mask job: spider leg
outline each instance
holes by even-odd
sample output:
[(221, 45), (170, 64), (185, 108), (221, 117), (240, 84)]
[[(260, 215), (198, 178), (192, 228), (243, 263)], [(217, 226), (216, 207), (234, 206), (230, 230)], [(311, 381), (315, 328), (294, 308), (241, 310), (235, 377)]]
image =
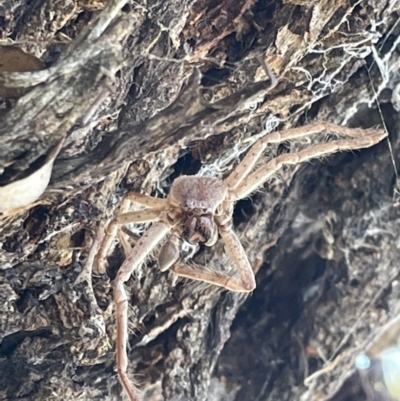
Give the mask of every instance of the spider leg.
[(128, 212), (120, 214), (113, 219), (111, 223), (118, 225), (122, 225), (132, 223), (141, 223), (154, 221), (158, 220), (159, 216), (160, 216), (161, 212), (165, 210), (163, 207), (159, 209), (147, 209), (136, 211)]
[(118, 227), (117, 232), (118, 239), (123, 248), (125, 257), (129, 255), (133, 248), (129, 242), (120, 227), (119, 229)]
[[(100, 248), (97, 255), (96, 260), (97, 271), (100, 273), (105, 273), (105, 262), (107, 254), (111, 246), (111, 244), (117, 233), (117, 226), (130, 223), (139, 223), (155, 221), (159, 219), (160, 214), (164, 209), (146, 209), (144, 210), (123, 213), (112, 219), (105, 230), (105, 234), (101, 243)], [(124, 247), (125, 249), (125, 243), (123, 243)]]
[[(249, 173), (253, 168), (262, 154), (265, 149), (267, 145), (270, 141), (262, 139), (257, 141), (250, 149), (249, 151), (243, 159), (226, 180), (225, 180), (230, 188), (235, 189), (243, 180)], [(271, 80), (270, 85), (268, 89), (271, 90), (278, 84), (278, 79), (273, 71), (265, 61), (262, 57), (257, 57), (261, 65)]]
[(226, 250), (228, 255), (234, 264), (237, 270), (233, 276), (215, 272), (196, 269), (197, 268), (181, 263), (174, 264), (171, 268), (173, 272), (180, 276), (197, 280), (220, 286), (232, 291), (241, 292), (248, 292), (253, 290), (256, 287), (254, 273), (243, 248), (238, 238), (231, 228), (221, 227), (220, 232), (226, 246)]
[(117, 369), (119, 378), (131, 401), (140, 401), (137, 389), (130, 380), (127, 374), (128, 358), (127, 353), (128, 331), (128, 298), (123, 284), (128, 280), (134, 270), (143, 263), (147, 256), (154, 248), (170, 231), (170, 226), (161, 221), (152, 225), (143, 235), (132, 250), (120, 268), (114, 283), (114, 300), (116, 309), (117, 331)]
[(259, 159), (266, 148), (268, 142), (263, 139), (255, 142), (242, 160), (235, 168), (227, 178), (226, 181), (227, 184), (230, 189), (236, 189), (242, 182), (245, 177), (249, 174), (256, 164)]
[(236, 285), (236, 280), (238, 280), (239, 287), (235, 291), (247, 292), (252, 290), (256, 287), (255, 278), (252, 267), (250, 263), (239, 239), (232, 229), (231, 224), (224, 226), (220, 226), (219, 229), (220, 234), (225, 244), (227, 253), (237, 269), (237, 274), (229, 279), (231, 283)]
[(291, 138), (307, 135), (303, 132), (306, 129), (307, 134), (318, 132), (321, 127), (325, 128), (329, 131), (349, 136), (352, 138), (336, 140), (330, 142), (318, 144), (294, 153), (283, 154), (276, 157), (257, 169), (246, 178), (246, 181), (239, 186), (233, 191), (233, 195), (236, 200), (244, 198), (248, 196), (271, 177), (277, 171), (284, 165), (291, 165), (300, 163), (318, 157), (335, 153), (344, 150), (350, 150), (370, 147), (386, 137), (386, 133), (375, 130), (369, 130), (353, 129), (337, 126), (333, 124), (323, 124), (319, 123), (300, 129), (289, 130), (279, 134), (282, 140)]
[(371, 146), (387, 136), (385, 133), (376, 130), (368, 129), (364, 130), (345, 127), (331, 123), (323, 122), (317, 122), (306, 126), (289, 129), (283, 131), (271, 133), (260, 139), (253, 145), (239, 164), (228, 177), (226, 181), (228, 185), (231, 189), (235, 189), (239, 187), (242, 182), (248, 175), (254, 167), (268, 144), (277, 143), (292, 139), (299, 138), (322, 132), (333, 132), (340, 135), (356, 139), (369, 137), (373, 141), (370, 145), (362, 146), (353, 145), (352, 148), (361, 147), (366, 147)]
[[(105, 269), (104, 262), (109, 251), (112, 245), (113, 240), (117, 234), (117, 226), (120, 224), (125, 224), (131, 222), (141, 222), (158, 220), (157, 218), (146, 220), (135, 220), (135, 215), (131, 216), (133, 220), (129, 220), (123, 221), (124, 218), (129, 219), (128, 215), (125, 214), (129, 209), (131, 201), (135, 202), (147, 208), (154, 209), (164, 209), (167, 205), (167, 200), (165, 199), (157, 198), (136, 192), (129, 192), (124, 197), (123, 201), (121, 202), (120, 213), (121, 221), (117, 222), (111, 220), (107, 227), (105, 235), (101, 242), (100, 249), (97, 255), (95, 264), (98, 273), (105, 274)], [(123, 244), (125, 249), (126, 240)]]
[(167, 205), (167, 200), (162, 198), (158, 198), (143, 194), (136, 192), (130, 192), (125, 195), (124, 199), (129, 199), (127, 200), (133, 201), (142, 205), (148, 208), (159, 208), (157, 209), (165, 208)]
[(169, 269), (179, 276), (188, 278), (208, 283), (225, 288), (231, 291), (241, 291), (241, 283), (239, 279), (235, 277), (231, 277), (227, 275), (219, 274), (215, 272), (200, 270), (193, 267), (183, 263), (179, 262), (173, 266)]

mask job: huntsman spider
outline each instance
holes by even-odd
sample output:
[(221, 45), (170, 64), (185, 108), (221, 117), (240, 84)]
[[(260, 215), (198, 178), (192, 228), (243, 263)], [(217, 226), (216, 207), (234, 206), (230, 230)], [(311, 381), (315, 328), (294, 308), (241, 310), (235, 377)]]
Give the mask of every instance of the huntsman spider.
[[(231, 291), (244, 292), (251, 292), (256, 288), (255, 276), (244, 249), (232, 227), (232, 216), (236, 201), (248, 197), (284, 165), (293, 165), (341, 151), (371, 147), (386, 137), (386, 133), (373, 129), (352, 129), (329, 123), (321, 122), (269, 134), (255, 142), (244, 157), (226, 179), (201, 176), (180, 176), (173, 182), (168, 196), (164, 199), (133, 192), (126, 194), (126, 198), (143, 206), (143, 210), (123, 213), (112, 219), (107, 229), (97, 257), (98, 269), (104, 272), (104, 263), (113, 234), (118, 226), (130, 223), (139, 223), (152, 222), (151, 226), (147, 229), (127, 256), (116, 276), (113, 286), (117, 325), (117, 368), (119, 379), (128, 396), (130, 401), (141, 401), (138, 390), (127, 375), (128, 359), (127, 353), (128, 333), (128, 298), (123, 284), (128, 280), (135, 269), (142, 265), (154, 248), (164, 240), (158, 255), (158, 265), (162, 272), (169, 269), (179, 276), (210, 283)], [(182, 241), (197, 245), (213, 246), (218, 240), (220, 236), (223, 240), (226, 252), (232, 262), (235, 272), (228, 275), (210, 270), (199, 270), (180, 261), (180, 249)], [(261, 165), (256, 166), (268, 144), (297, 139), (322, 132), (336, 134), (339, 138), (327, 142), (316, 144), (293, 153), (282, 154)]]

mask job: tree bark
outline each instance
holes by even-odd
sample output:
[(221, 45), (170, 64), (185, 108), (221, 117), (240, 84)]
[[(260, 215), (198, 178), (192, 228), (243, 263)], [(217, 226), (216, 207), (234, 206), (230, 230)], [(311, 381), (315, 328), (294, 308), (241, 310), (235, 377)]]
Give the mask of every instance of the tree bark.
[[(400, 217), (398, 181), (400, 113), (399, 1), (275, 0), (174, 1), (134, 2), (118, 0), (4, 1), (0, 5), (0, 31), (3, 44), (17, 46), (45, 61), (45, 69), (29, 72), (0, 72), (0, 88), (16, 88), (26, 93), (17, 100), (0, 98), (0, 188), (33, 174), (61, 141), (62, 149), (54, 163), (51, 180), (44, 194), (31, 205), (0, 217), (0, 400), (122, 400), (122, 390), (115, 373), (115, 321), (111, 285), (124, 256), (120, 244), (110, 253), (106, 275), (93, 274), (89, 252), (96, 235), (118, 211), (119, 200), (130, 190), (164, 198), (177, 175), (198, 173), (226, 177), (249, 147), (263, 132), (325, 120), (350, 127), (380, 127), (388, 130), (388, 139), (369, 149), (339, 154), (293, 167), (285, 167), (252, 196), (237, 203), (234, 214), (235, 229), (257, 274), (257, 288), (249, 297), (159, 271), (154, 254), (126, 285), (130, 298), (130, 375), (143, 391), (143, 401), (188, 400), (198, 401), (367, 400), (370, 382), (355, 369), (354, 358), (363, 351), (377, 357), (386, 348), (396, 346), (400, 331), (399, 247)], [(209, 249), (201, 249), (193, 258), (198, 265), (222, 272), (228, 264), (221, 241)], [(268, 147), (262, 161), (331, 139), (327, 133)], [(265, 60), (278, 77), (279, 84), (269, 92), (270, 81), (260, 61)]]

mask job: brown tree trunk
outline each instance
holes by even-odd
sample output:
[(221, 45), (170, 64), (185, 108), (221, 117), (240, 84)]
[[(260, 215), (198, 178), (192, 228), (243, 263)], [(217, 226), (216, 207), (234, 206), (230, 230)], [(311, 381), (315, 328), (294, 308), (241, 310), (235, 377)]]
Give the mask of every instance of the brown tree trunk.
[[(115, 323), (111, 284), (124, 257), (119, 245), (109, 254), (107, 275), (92, 275), (89, 254), (94, 236), (118, 210), (119, 199), (129, 190), (165, 197), (175, 177), (199, 172), (225, 177), (261, 131), (326, 120), (351, 127), (386, 126), (390, 138), (372, 148), (333, 156), (282, 170), (257, 193), (235, 205), (234, 226), (257, 273), (257, 288), (250, 297), (160, 272), (154, 256), (126, 283), (130, 296), (130, 374), (141, 385), (144, 401), (179, 400), (237, 401), (308, 400), (367, 400), (366, 381), (354, 370), (354, 356), (375, 346), (381, 350), (397, 342), (396, 319), (400, 310), (399, 268), (400, 214), (397, 181), (400, 121), (399, 24), (400, 1), (392, 0), (288, 0), (160, 1), (130, 3), (120, 0), (3, 1), (0, 5), (0, 31), (3, 44), (14, 44), (45, 61), (45, 69), (29, 73), (0, 73), (0, 88), (30, 88), (17, 100), (0, 98), (0, 188), (32, 174), (60, 141), (63, 147), (55, 161), (51, 181), (41, 198), (26, 208), (0, 216), (0, 400), (120, 400), (122, 391), (115, 374)], [(228, 264), (221, 242), (210, 249), (201, 249), (194, 258), (197, 264), (220, 271)], [(264, 160), (328, 139), (325, 134), (268, 148)], [(264, 59), (280, 79), (277, 87), (268, 93), (269, 81), (259, 60)], [(378, 331), (389, 323), (395, 339), (383, 340)]]

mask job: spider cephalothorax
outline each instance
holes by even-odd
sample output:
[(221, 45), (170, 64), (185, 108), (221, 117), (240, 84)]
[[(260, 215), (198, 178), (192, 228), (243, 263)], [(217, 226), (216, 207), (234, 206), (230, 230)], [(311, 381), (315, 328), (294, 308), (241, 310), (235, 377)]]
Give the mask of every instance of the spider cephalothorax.
[(181, 207), (183, 211), (194, 213), (196, 212), (214, 214), (219, 206), (226, 200), (228, 193), (228, 187), (226, 183), (219, 178), (200, 176), (196, 176), (196, 180), (192, 181), (194, 176), (185, 176), (187, 175), (176, 178), (172, 185), (169, 197), (172, 202), (176, 202)]
[(221, 214), (221, 208), (223, 203), (227, 198), (228, 192), (228, 188), (225, 182), (219, 178), (196, 176), (195, 181), (193, 176), (181, 176), (174, 181), (169, 195), (167, 201), (171, 209), (171, 213), (167, 213), (170, 224), (173, 225), (170, 237), (163, 245), (160, 250), (158, 258), (160, 270), (164, 271), (171, 267), (180, 258), (179, 251), (182, 239), (193, 245), (198, 245), (203, 244), (207, 246), (211, 246), (215, 244), (218, 239), (218, 228), (214, 217)]
[(221, 206), (228, 196), (228, 188), (225, 182), (218, 178), (198, 176), (193, 181), (193, 176), (181, 176), (174, 181), (169, 197), (169, 202), (178, 204), (182, 211), (183, 216), (182, 221), (181, 233), (188, 242), (204, 243), (208, 246), (212, 246), (216, 242), (217, 228), (215, 221), (214, 216), (221, 213)]

